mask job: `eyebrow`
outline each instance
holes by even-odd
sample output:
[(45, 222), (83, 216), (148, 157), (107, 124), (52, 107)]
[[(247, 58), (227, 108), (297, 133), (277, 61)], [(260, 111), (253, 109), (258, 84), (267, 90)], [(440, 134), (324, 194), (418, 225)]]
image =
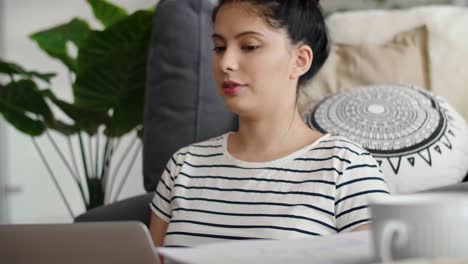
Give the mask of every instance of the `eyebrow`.
[[(251, 35), (249, 34), (257, 35), (263, 37), (265, 36), (261, 33), (254, 31), (244, 31), (246, 32), (242, 32), (236, 35), (235, 34), (235, 38), (239, 38), (245, 35)], [(215, 33), (213, 35), (212, 33), (212, 38), (218, 38), (223, 40), (225, 39), (222, 35)]]

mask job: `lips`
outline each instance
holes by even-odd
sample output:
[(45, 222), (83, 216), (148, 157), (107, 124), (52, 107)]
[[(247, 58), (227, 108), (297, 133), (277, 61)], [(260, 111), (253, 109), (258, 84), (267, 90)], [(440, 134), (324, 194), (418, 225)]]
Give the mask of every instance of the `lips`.
[(246, 86), (233, 81), (224, 81), (223, 84), (223, 89), (224, 93), (231, 95), (233, 95), (237, 93), (241, 88)]

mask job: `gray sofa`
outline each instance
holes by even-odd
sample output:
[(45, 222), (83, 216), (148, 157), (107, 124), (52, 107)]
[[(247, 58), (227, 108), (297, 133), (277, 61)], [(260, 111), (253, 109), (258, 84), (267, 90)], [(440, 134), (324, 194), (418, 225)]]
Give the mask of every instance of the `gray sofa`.
[[(145, 107), (144, 130), (143, 171), (145, 189), (148, 193), (91, 210), (77, 217), (75, 222), (100, 221), (116, 221), (137, 220), (149, 225), (150, 210), (149, 205), (158, 181), (167, 161), (174, 152), (183, 146), (212, 137), (236, 128), (236, 117), (227, 111), (215, 91), (211, 67), (211, 44), (208, 42), (211, 34), (211, 12), (213, 8), (213, 1), (188, 0), (184, 1), (170, 0), (162, 0), (158, 5), (154, 18), (154, 29), (148, 67), (148, 76)], [(460, 184), (439, 188), (430, 191), (444, 191), (468, 192), (468, 182)]]
[[(221, 98), (217, 95), (212, 70), (212, 46), (210, 42), (212, 31), (211, 15), (215, 1), (188, 0), (184, 1), (172, 0), (161, 0), (155, 12), (153, 22), (153, 29), (147, 68), (147, 80), (145, 96), (144, 130), (143, 135), (143, 167), (144, 187), (147, 192), (153, 192), (166, 165), (172, 154), (182, 147), (194, 142), (202, 141), (237, 128), (237, 118), (225, 108)], [(147, 224), (150, 215), (149, 206), (152, 194), (147, 194), (124, 200), (107, 206), (94, 209), (76, 217), (75, 222), (94, 221), (105, 221), (138, 220)]]
[(123, 200), (117, 202), (109, 205), (100, 207), (90, 210), (85, 213), (80, 215), (75, 218), (75, 222), (85, 222), (108, 221), (139, 221), (149, 226), (150, 215), (151, 213), (149, 205), (153, 197), (154, 193), (145, 194)]

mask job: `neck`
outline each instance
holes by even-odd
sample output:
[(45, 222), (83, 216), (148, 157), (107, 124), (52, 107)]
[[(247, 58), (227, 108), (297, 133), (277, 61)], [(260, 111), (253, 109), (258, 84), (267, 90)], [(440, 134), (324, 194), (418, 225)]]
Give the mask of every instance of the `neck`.
[(239, 122), (239, 129), (233, 138), (233, 142), (232, 146), (236, 149), (236, 152), (247, 153), (262, 155), (274, 155), (286, 152), (292, 148), (296, 147), (296, 143), (300, 141), (305, 135), (311, 131), (303, 122), (296, 107), (291, 110), (273, 115), (264, 116), (260, 118), (244, 118), (240, 117)]

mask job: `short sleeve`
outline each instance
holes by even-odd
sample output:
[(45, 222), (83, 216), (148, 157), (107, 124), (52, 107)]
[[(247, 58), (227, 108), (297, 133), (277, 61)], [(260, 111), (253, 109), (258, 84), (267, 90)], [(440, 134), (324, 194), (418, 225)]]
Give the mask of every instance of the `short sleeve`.
[(356, 155), (340, 176), (337, 176), (336, 184), (335, 205), (335, 212), (336, 226), (339, 232), (346, 232), (354, 229), (361, 225), (371, 223), (370, 209), (368, 205), (369, 198), (389, 195), (388, 187), (385, 181), (382, 173), (375, 159), (367, 152)]
[(172, 156), (172, 157), (167, 164), (156, 188), (155, 194), (153, 199), (150, 205), (152, 212), (154, 213), (164, 221), (169, 222), (171, 218), (171, 201), (173, 194), (174, 181), (176, 173), (177, 166), (177, 162), (175, 157), (177, 157), (177, 153)]

